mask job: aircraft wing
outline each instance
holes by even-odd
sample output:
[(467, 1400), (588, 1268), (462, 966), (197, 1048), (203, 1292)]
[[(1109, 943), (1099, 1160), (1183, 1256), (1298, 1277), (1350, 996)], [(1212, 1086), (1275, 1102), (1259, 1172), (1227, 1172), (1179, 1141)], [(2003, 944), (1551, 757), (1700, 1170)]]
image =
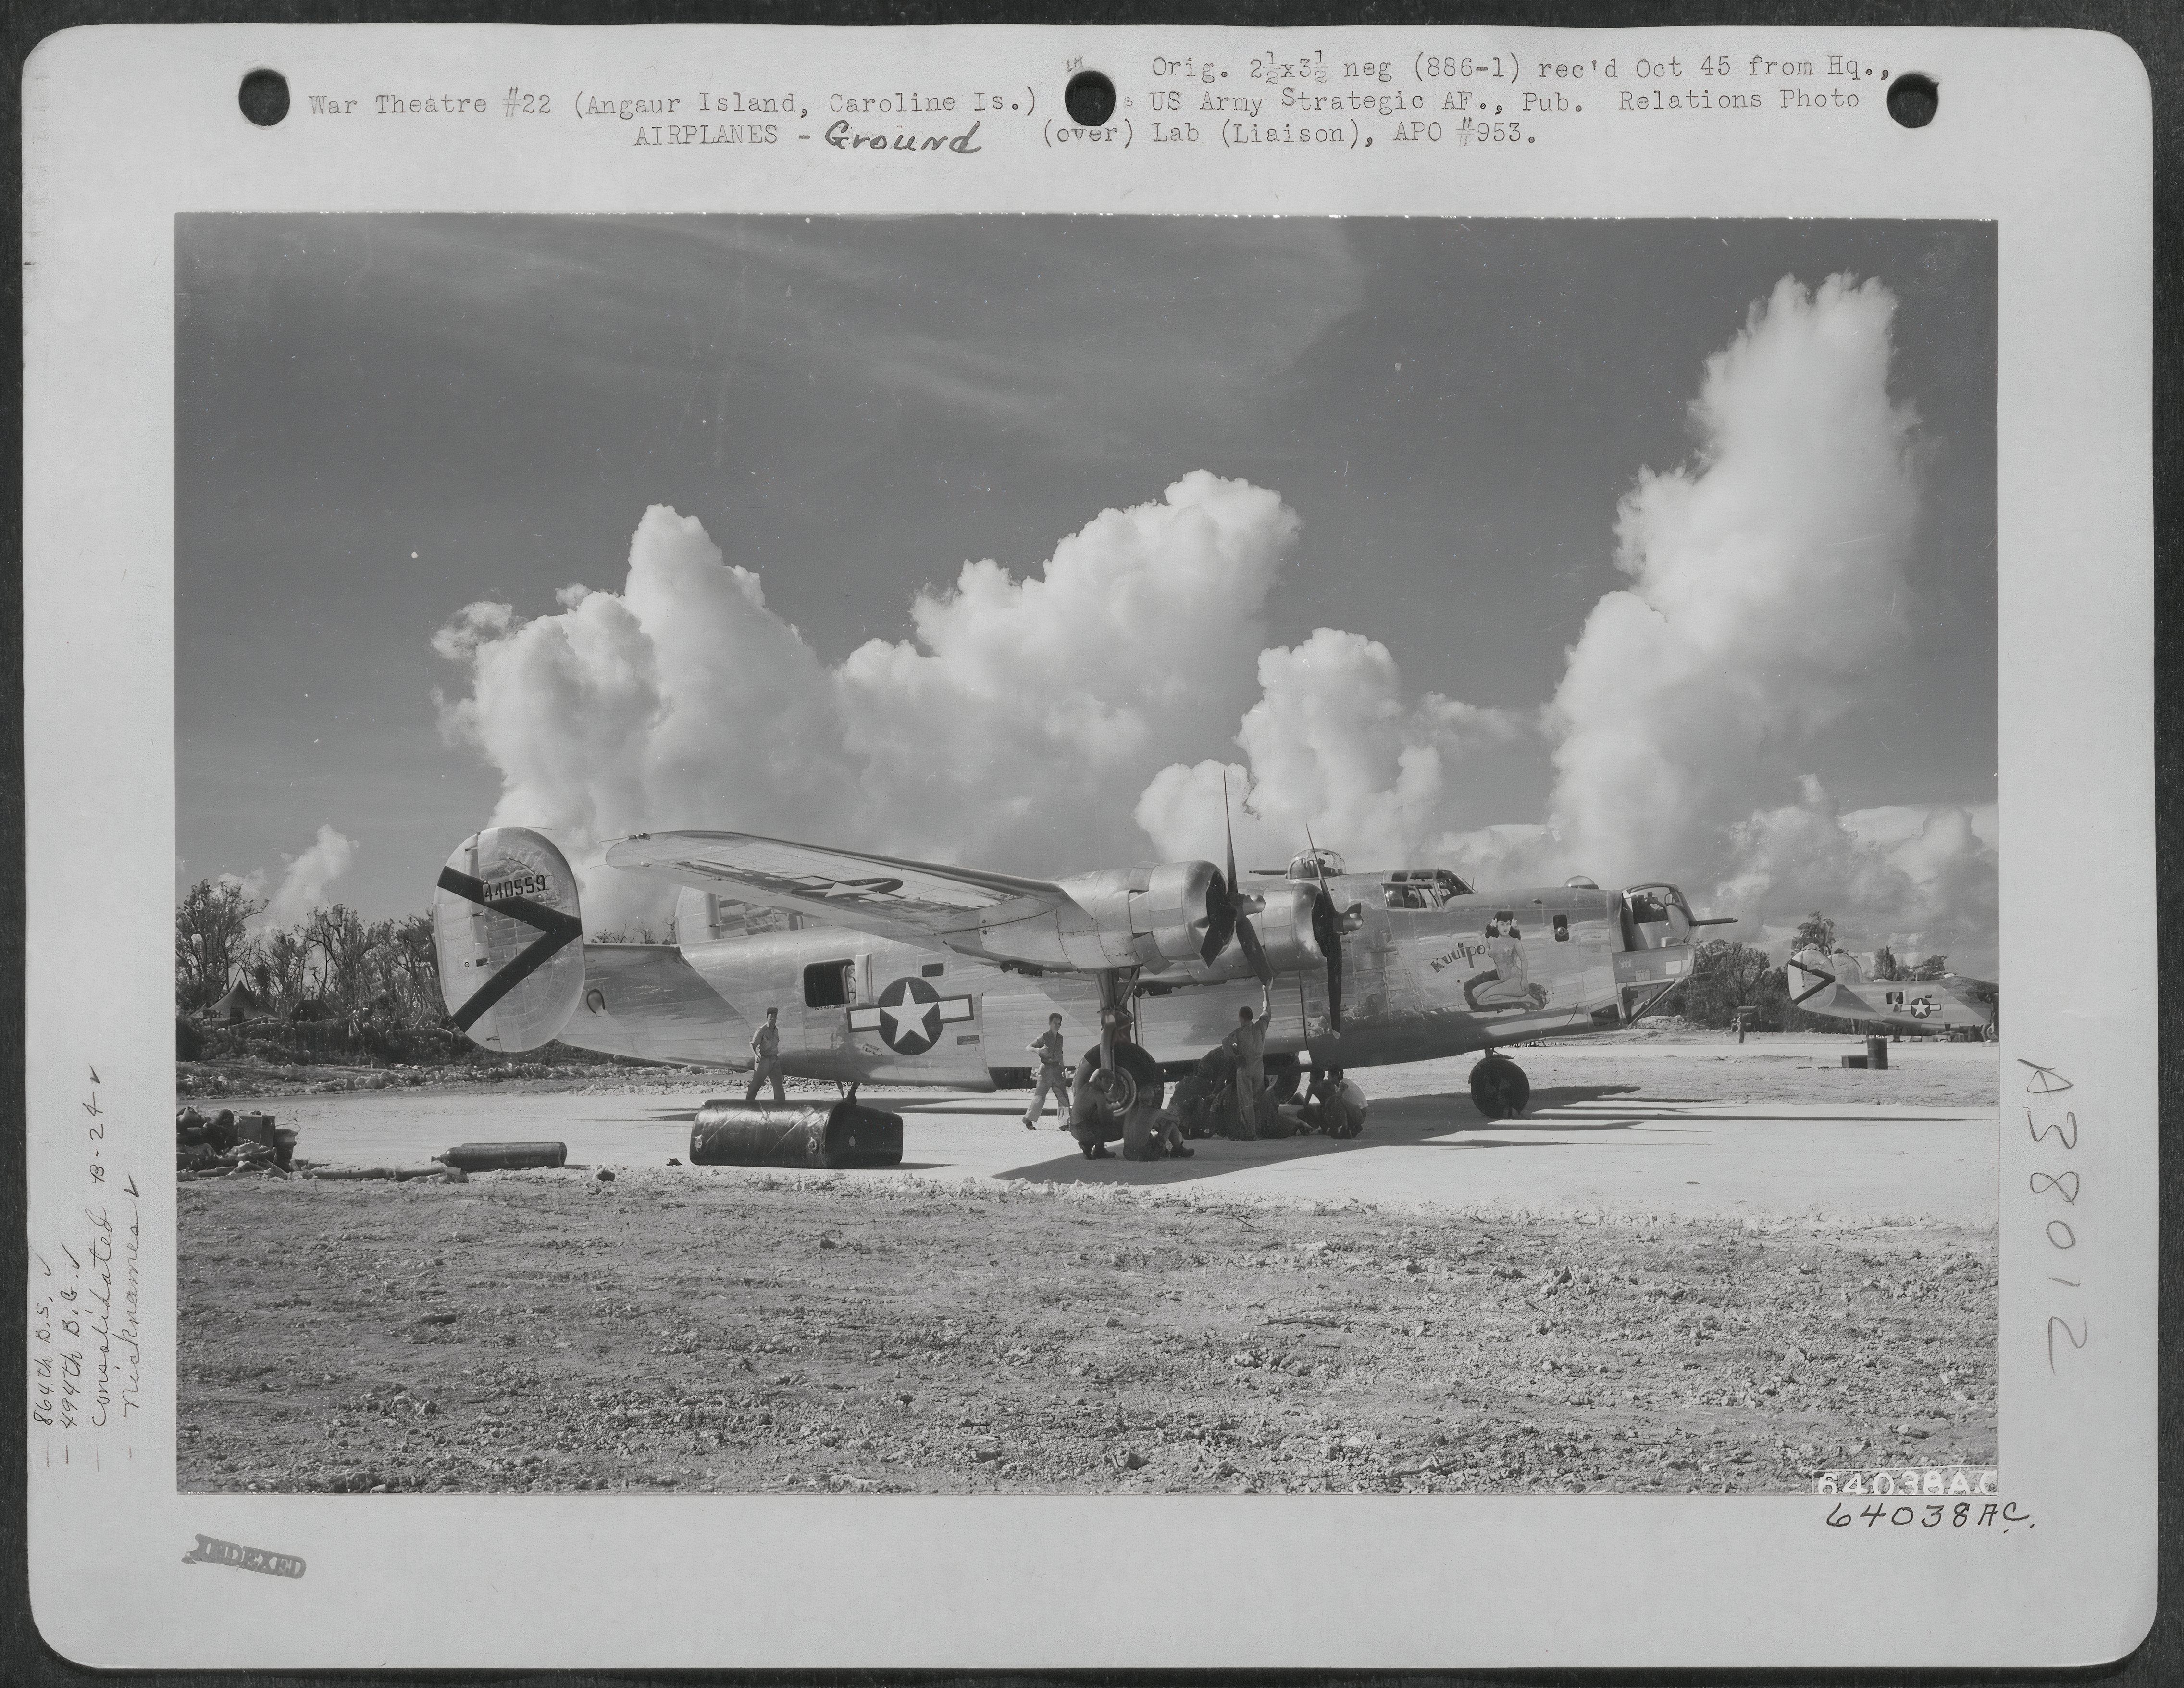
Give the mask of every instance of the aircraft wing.
[(729, 832), (682, 831), (636, 835), (610, 845), (604, 858), (609, 866), (910, 944), (939, 944), (970, 955), (985, 955), (980, 936), (986, 928), (1060, 916), (1073, 924), (1089, 921), (1067, 892), (1050, 883)]

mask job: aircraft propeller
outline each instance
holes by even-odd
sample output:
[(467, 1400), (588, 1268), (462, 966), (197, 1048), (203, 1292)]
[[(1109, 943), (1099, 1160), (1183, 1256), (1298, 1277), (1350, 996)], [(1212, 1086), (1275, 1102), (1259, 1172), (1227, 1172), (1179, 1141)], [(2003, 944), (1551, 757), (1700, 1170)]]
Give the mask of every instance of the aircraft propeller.
[(1312, 920), (1314, 937), (1328, 959), (1328, 983), (1331, 1028), (1338, 1035), (1341, 1028), (1342, 985), (1342, 959), (1341, 938), (1346, 922), (1326, 886), (1325, 867), (1307, 825), (1306, 836), (1318, 879), (1318, 892), (1314, 900)]
[(1263, 899), (1241, 890), (1237, 870), (1225, 772), (1223, 777), (1224, 824), (1227, 838), (1226, 879), (1217, 878), (1214, 894), (1208, 898), (1208, 930), (1200, 954), (1209, 966), (1225, 950), (1233, 935), (1256, 976), (1264, 986), (1272, 983), (1273, 969), (1249, 916), (1264, 908)]
[[(1208, 898), (1207, 933), (1200, 950), (1202, 959), (1210, 966), (1224, 952), (1232, 939), (1240, 947), (1253, 972), (1263, 986), (1271, 986), (1274, 972), (1250, 916), (1263, 910), (1264, 899), (1240, 889), (1226, 773), (1223, 778), (1226, 878), (1217, 874)], [(1306, 831), (1318, 880), (1312, 912), (1312, 935), (1327, 959), (1330, 1022), (1334, 1032), (1340, 1032), (1343, 969), (1341, 939), (1350, 922), (1337, 907), (1327, 884), (1325, 867), (1307, 826)]]

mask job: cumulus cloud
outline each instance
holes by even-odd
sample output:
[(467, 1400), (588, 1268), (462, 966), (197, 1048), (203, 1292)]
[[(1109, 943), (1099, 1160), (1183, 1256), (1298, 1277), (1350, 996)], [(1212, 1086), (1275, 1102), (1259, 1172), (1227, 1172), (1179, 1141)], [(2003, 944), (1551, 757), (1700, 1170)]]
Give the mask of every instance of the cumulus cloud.
[(1163, 502), (1107, 511), (1058, 546), (1041, 577), (1017, 580), (991, 561), (965, 565), (951, 593), (919, 595), (912, 608), (915, 640), (869, 643), (850, 656), (839, 677), (847, 741), (875, 807), (927, 847), (996, 866), (1109, 865), (1141, 856), (1146, 840), (1131, 823), (1131, 805), (1149, 777), (1172, 757), (1225, 738), (1251, 698), (1252, 664), (1265, 641), (1264, 603), (1297, 538), (1300, 521), (1273, 492), (1196, 471), (1169, 487)]
[(485, 755), (504, 777), (493, 823), (539, 826), (574, 850), (593, 925), (660, 923), (637, 888), (589, 871), (588, 850), (631, 832), (685, 826), (736, 828), (1049, 874), (1138, 857), (1145, 842), (1130, 822), (1131, 805), (1150, 776), (1174, 756), (1226, 734), (1250, 699), (1252, 658), (1265, 641), (1264, 602), (1295, 541), (1299, 521), (1274, 493), (1197, 471), (1175, 482), (1159, 502), (1106, 511), (1060, 543), (1039, 572), (1020, 578), (994, 560), (966, 562), (952, 588), (916, 596), (910, 639), (871, 641), (832, 668), (766, 604), (759, 575), (727, 562), (698, 521), (655, 505), (638, 526), (620, 592), (565, 588), (559, 612), (526, 620), (505, 604), (472, 604), (436, 636), (436, 649), (467, 670), (468, 693), (441, 705), (443, 732)]
[(1753, 814), (1732, 829), (1730, 872), (1715, 889), (1715, 902), (1741, 915), (1741, 939), (1785, 950), (1797, 923), (1810, 911), (1830, 914), (1837, 922), (1839, 943), (1864, 950), (1885, 944), (1903, 961), (1944, 953), (1977, 970), (1991, 966), (1998, 922), (1998, 861), (1993, 847), (1980, 834), (1976, 811), (1953, 805), (1841, 812), (1816, 781), (1808, 780), (1797, 802)]
[[(596, 845), (638, 830), (709, 826), (806, 835), (858, 799), (857, 771), (843, 752), (831, 676), (794, 628), (767, 609), (758, 575), (724, 563), (701, 524), (660, 505), (647, 510), (632, 540), (624, 588), (618, 593), (571, 585), (557, 593), (560, 612), (525, 620), (506, 604), (474, 603), (435, 636), (435, 649), (468, 669), (469, 694), (441, 703), (443, 734), (479, 749), (501, 772), (504, 789), (491, 823), (529, 825), (549, 832), (586, 872)], [(587, 872), (626, 892), (586, 911), (609, 925), (658, 924), (649, 891)]]
[(1542, 820), (1486, 825), (1462, 811), (1462, 758), (1517, 731), (1513, 717), (1431, 695), (1407, 701), (1385, 649), (1359, 635), (1322, 630), (1303, 647), (1262, 655), (1260, 692), (1234, 738), (1245, 761), (1172, 765), (1147, 787), (1136, 813), (1163, 850), (1216, 853), (1220, 778), (1227, 772), (1259, 854), (1292, 849), (1304, 826), (1359, 862), (1445, 862), (1481, 885), (1518, 885), (1584, 872), (1605, 885), (1672, 878), (1717, 911), (1741, 915), (1747, 941), (1769, 941), (1814, 906), (1830, 910), (1847, 935), (1916, 953), (1951, 946), (1991, 956), (1997, 896), (1992, 816), (1945, 805), (1844, 812), (1803, 770), (1817, 738), (1850, 714), (1862, 688), (1904, 656), (1909, 595), (1904, 570), (1919, 514), (1915, 414), (1888, 396), (1893, 298), (1880, 282), (1834, 276), (1813, 292), (1786, 276), (1706, 368), (1691, 413), (1699, 448), (1685, 466), (1641, 472), (1618, 508), (1616, 563), (1630, 584), (1603, 596), (1589, 616), (1542, 721), (1557, 778)]
[[(466, 671), (466, 693), (442, 705), (443, 729), (502, 772), (495, 822), (542, 826), (572, 850), (593, 927), (665, 923), (645, 889), (592, 871), (588, 851), (627, 832), (682, 826), (734, 827), (1049, 876), (1156, 856), (1220, 858), (1224, 774), (1245, 866), (1277, 865), (1310, 833), (1362, 866), (1444, 862), (1486, 888), (1588, 873), (1606, 885), (1668, 878), (1774, 947), (1808, 910), (1829, 911), (1848, 940), (1991, 965), (1997, 877), (1992, 811), (1922, 804), (1846, 811), (1808, 772), (1820, 737), (1852, 722), (1861, 691), (1905, 658), (1910, 597), (1904, 570), (1919, 518), (1917, 417), (1888, 393), (1894, 298), (1879, 282), (1834, 276), (1813, 291), (1786, 277), (1704, 370), (1691, 415), (1698, 444), (1689, 464), (1640, 474), (1617, 510), (1615, 561), (1628, 583), (1602, 597), (1585, 621), (1551, 704), (1531, 716), (1407, 689), (1388, 648), (1363, 632), (1322, 627), (1293, 647), (1268, 647), (1265, 604), (1299, 538), (1300, 520), (1275, 492), (1195, 471), (1152, 502), (1100, 513), (1028, 575), (983, 560), (912, 601), (911, 638), (870, 642), (831, 667), (767, 604), (760, 576), (727, 561), (698, 521), (656, 506), (638, 525), (621, 590), (564, 589), (557, 612), (527, 620), (508, 604), (472, 604), (437, 634), (436, 649)], [(1464, 762), (1536, 733), (1551, 747), (1556, 780), (1546, 814), (1520, 819), (1474, 812)]]
[(1888, 396), (1894, 298), (1880, 282), (1836, 276), (1813, 292), (1786, 277), (1728, 347), (1709, 360), (1691, 417), (1702, 443), (1694, 463), (1665, 473), (1644, 472), (1618, 509), (1618, 564), (1632, 584), (1602, 599), (1587, 621), (1550, 710), (1557, 776), (1549, 819), (1560, 858), (1610, 883), (1642, 875), (1673, 876), (1745, 923), (1741, 936), (1774, 938), (1810, 909), (1831, 912), (1847, 939), (1919, 951), (1957, 947), (1991, 956), (1996, 910), (1996, 855), (1963, 808), (1923, 805), (1847, 816), (1802, 768), (1819, 735), (1848, 716), (1862, 688), (1904, 659), (1909, 589), (1904, 572), (1919, 515), (1915, 414)]
[[(326, 903), (328, 887), (348, 872), (355, 860), (357, 844), (329, 824), (320, 825), (314, 844), (288, 861), (279, 884), (251, 925), (252, 936), (294, 925)], [(249, 896), (258, 896), (266, 876), (258, 872), (234, 880)]]
[(1389, 864), (1408, 860), (1420, 842), (1460, 824), (1461, 784), (1450, 777), (1467, 753), (1511, 741), (1522, 731), (1519, 717), (1508, 711), (1478, 707), (1433, 693), (1406, 700), (1396, 664), (1384, 645), (1357, 633), (1323, 627), (1296, 648), (1266, 649), (1256, 659), (1259, 698), (1245, 714), (1234, 739), (1248, 759), (1244, 766), (1214, 760), (1170, 765), (1147, 786), (1136, 805), (1136, 820), (1163, 855), (1222, 859), (1223, 777), (1237, 819), (1238, 849), (1273, 866), (1284, 861), (1309, 837), (1360, 861)]
[(1910, 442), (1916, 416), (1887, 393), (1894, 298), (1876, 281), (1834, 276), (1813, 293), (1786, 277), (1727, 348), (1709, 359), (1691, 416), (1702, 443), (1695, 463), (1665, 473), (1645, 470), (1618, 509), (1618, 565), (1632, 583), (1598, 602), (1573, 650), (1550, 711), (1558, 736), (1552, 822), (1566, 852), (1607, 882), (1660, 872), (1669, 865), (1704, 885), (1730, 869), (1747, 817), (1797, 793), (1799, 754), (1854, 700), (1858, 682), (1897, 654), (1905, 632), (1903, 571), (1919, 508)]

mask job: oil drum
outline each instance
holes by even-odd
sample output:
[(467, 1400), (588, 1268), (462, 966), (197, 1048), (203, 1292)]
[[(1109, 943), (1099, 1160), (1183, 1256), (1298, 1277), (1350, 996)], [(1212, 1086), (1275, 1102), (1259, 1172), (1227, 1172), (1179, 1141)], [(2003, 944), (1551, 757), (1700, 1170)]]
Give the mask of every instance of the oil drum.
[(850, 1096), (831, 1102), (783, 1102), (716, 1099), (706, 1102), (698, 1111), (692, 1132), (688, 1159), (693, 1165), (727, 1165), (832, 1168), (899, 1165), (902, 1158), (903, 1124), (901, 1116), (863, 1106)]

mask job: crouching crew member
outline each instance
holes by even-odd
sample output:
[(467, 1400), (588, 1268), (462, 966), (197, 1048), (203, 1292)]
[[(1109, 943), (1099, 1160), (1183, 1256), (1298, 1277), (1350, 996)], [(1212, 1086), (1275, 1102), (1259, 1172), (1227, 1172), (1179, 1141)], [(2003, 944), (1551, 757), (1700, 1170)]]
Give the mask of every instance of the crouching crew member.
[(1132, 1113), (1125, 1127), (1122, 1158), (1133, 1161), (1156, 1161), (1167, 1158), (1194, 1158), (1195, 1151), (1184, 1142), (1180, 1119), (1173, 1111), (1141, 1103)]
[(1034, 1096), (1022, 1123), (1027, 1129), (1036, 1129), (1050, 1093), (1055, 1096), (1058, 1123), (1066, 1128), (1071, 1112), (1071, 1097), (1067, 1072), (1063, 1062), (1062, 1015), (1058, 1012), (1049, 1014), (1047, 1030), (1028, 1046), (1039, 1058), (1039, 1069)]
[(745, 1100), (756, 1100), (762, 1084), (770, 1078), (774, 1102), (785, 1102), (785, 1089), (780, 1058), (777, 1007), (768, 1006), (766, 1021), (756, 1029), (750, 1044), (754, 1061), (745, 1095)]
[(1368, 1106), (1362, 1090), (1338, 1068), (1316, 1068), (1301, 1115), (1308, 1126), (1334, 1138), (1353, 1138), (1362, 1133)]
[(1126, 1122), (1119, 1103), (1128, 1083), (1124, 1073), (1101, 1067), (1099, 1050), (1095, 1045), (1082, 1056), (1074, 1080), (1072, 1098), (1066, 1128), (1076, 1139), (1087, 1159), (1109, 1158), (1106, 1145), (1124, 1136)]

